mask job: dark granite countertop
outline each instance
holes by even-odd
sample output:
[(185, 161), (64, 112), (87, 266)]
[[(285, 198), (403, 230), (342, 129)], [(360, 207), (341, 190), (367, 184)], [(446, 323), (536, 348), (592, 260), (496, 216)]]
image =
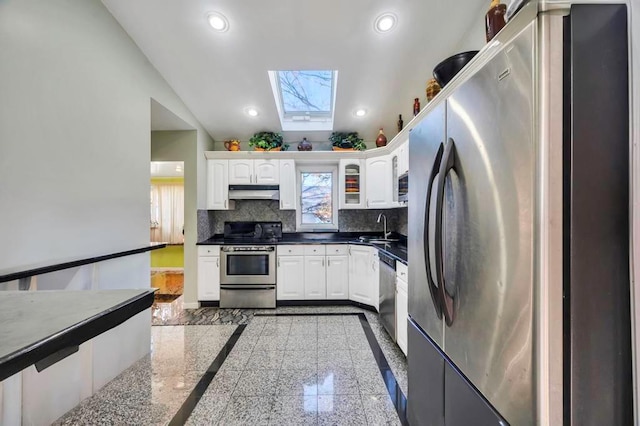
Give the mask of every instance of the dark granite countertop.
[[(284, 233), (281, 240), (270, 244), (280, 245), (303, 244), (352, 244), (370, 246), (375, 247), (402, 262), (407, 264), (407, 237), (393, 232), (390, 237), (400, 241), (387, 243), (373, 243), (359, 240), (359, 237), (366, 237), (373, 239), (382, 237), (381, 232), (322, 232), (320, 233)], [(225, 240), (222, 234), (217, 234), (206, 240), (199, 242), (198, 245), (214, 245), (233, 244), (237, 245), (246, 244), (254, 244), (250, 242), (244, 243), (236, 241)]]

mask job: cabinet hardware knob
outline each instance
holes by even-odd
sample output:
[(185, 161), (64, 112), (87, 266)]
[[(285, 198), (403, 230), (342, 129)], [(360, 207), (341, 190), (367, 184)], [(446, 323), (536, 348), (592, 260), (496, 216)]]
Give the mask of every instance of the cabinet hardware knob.
[(227, 206), (227, 201), (225, 198), (224, 203), (224, 207), (226, 210)]
[(216, 260), (217, 267), (219, 267), (220, 266), (219, 261), (220, 261), (219, 256)]
[(280, 258), (278, 258), (278, 262), (277, 266), (280, 267)]

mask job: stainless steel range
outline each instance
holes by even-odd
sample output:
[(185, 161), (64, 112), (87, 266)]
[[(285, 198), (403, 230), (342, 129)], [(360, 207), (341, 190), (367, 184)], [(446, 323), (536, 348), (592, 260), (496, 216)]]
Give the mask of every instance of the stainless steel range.
[(225, 222), (224, 235), (225, 244), (221, 249), (221, 283), (220, 308), (276, 308), (276, 251), (274, 243), (282, 239), (282, 229), (281, 222)]

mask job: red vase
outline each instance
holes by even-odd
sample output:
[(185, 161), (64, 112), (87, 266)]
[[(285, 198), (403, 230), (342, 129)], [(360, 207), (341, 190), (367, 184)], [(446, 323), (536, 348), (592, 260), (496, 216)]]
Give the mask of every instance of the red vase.
[(376, 140), (376, 145), (377, 147), (381, 147), (386, 146), (387, 142), (387, 139), (383, 132), (383, 131), (382, 127), (379, 131), (379, 134)]

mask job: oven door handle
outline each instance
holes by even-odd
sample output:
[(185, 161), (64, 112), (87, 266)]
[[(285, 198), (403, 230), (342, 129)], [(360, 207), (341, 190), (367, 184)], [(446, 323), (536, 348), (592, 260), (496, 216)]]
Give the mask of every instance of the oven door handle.
[(275, 252), (273, 251), (234, 251), (232, 252), (226, 251), (221, 252), (226, 256), (229, 256), (234, 255), (232, 256), (239, 255), (268, 255), (275, 254)]
[(274, 285), (223, 285), (219, 288), (226, 290), (272, 290), (276, 288), (276, 286)]

